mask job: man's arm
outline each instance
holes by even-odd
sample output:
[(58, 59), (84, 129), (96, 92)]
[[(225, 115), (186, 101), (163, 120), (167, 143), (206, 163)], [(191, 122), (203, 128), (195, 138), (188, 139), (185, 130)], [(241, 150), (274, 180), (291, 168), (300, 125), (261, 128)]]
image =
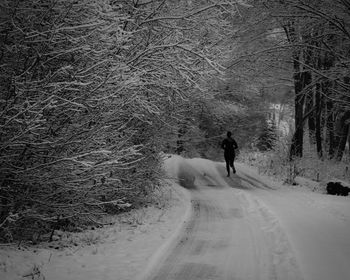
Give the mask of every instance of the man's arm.
[(234, 146), (234, 149), (238, 149), (238, 146), (236, 141), (234, 140), (233, 139), (234, 143), (233, 142)]
[(221, 148), (224, 149), (225, 149), (225, 140), (223, 140), (221, 144)]

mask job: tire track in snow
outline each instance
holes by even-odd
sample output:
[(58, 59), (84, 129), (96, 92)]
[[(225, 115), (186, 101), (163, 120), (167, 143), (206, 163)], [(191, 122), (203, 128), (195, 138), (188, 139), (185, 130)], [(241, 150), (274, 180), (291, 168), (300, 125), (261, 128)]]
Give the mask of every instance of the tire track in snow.
[(265, 236), (267, 245), (271, 250), (270, 261), (270, 273), (272, 277), (271, 279), (302, 279), (292, 248), (284, 231), (278, 220), (275, 216), (262, 202), (255, 198), (250, 194), (240, 192), (239, 195), (241, 201), (253, 222), (257, 223)]
[(186, 160), (186, 167), (178, 168), (182, 172), (180, 180), (188, 185), (191, 193), (192, 215), (183, 228), (178, 239), (168, 251), (163, 253), (162, 261), (154, 267), (153, 271), (147, 279), (152, 280), (193, 280), (197, 279), (224, 280), (297, 280), (302, 279), (288, 241), (278, 221), (267, 207), (247, 192), (242, 190), (242, 186), (237, 185), (237, 189), (230, 187), (218, 173), (214, 165), (198, 166), (194, 160)]

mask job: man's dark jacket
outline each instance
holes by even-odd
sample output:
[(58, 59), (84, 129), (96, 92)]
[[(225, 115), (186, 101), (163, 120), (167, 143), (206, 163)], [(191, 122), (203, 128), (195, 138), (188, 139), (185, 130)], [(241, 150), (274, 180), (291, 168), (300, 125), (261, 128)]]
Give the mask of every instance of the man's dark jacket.
[(228, 137), (224, 139), (221, 145), (221, 146), (224, 150), (224, 156), (228, 158), (235, 158), (235, 149), (239, 148), (236, 142), (233, 138), (229, 137)]

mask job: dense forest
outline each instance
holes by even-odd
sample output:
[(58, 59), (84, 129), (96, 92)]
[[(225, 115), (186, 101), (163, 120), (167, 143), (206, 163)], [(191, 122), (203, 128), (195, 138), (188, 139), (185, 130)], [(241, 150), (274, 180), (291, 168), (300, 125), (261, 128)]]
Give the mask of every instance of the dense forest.
[[(350, 107), (349, 86), (350, 51), (350, 1), (344, 0), (301, 1), (297, 0), (247, 1), (215, 0), (33, 0), (5, 0), (0, 2), (0, 239), (4, 242), (26, 239), (40, 240), (40, 235), (61, 227), (99, 223), (99, 217), (107, 213), (118, 213), (133, 207), (140, 207), (163, 179), (162, 162), (165, 152), (216, 159), (220, 150), (218, 144), (227, 130), (232, 130), (242, 150), (272, 150), (281, 137), (278, 123), (283, 117), (290, 124), (284, 136), (288, 147), (287, 161), (293, 161), (303, 157), (306, 134), (320, 160), (344, 161), (347, 157), (345, 148), (349, 142)], [(271, 104), (278, 104), (287, 110), (280, 112), (278, 121), (268, 118), (272, 110)]]

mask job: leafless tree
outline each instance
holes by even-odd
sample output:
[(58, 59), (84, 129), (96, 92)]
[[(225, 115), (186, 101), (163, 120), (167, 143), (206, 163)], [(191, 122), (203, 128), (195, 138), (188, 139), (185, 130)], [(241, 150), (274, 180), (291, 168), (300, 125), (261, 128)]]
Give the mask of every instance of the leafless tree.
[(151, 188), (158, 184), (161, 173), (161, 160), (159, 153), (166, 143), (167, 133), (176, 132), (183, 119), (184, 108), (193, 101), (207, 97), (207, 91), (201, 86), (208, 76), (223, 74), (221, 63), (225, 56), (218, 44), (224, 36), (223, 28), (235, 11), (235, 4), (230, 1), (175, 1), (157, 0), (153, 1), (93, 0), (74, 1), (58, 0), (5, 0), (0, 2), (0, 203), (0, 238), (6, 241), (18, 238), (29, 238), (40, 231), (45, 232), (67, 224), (97, 222), (97, 217), (107, 211), (120, 211), (129, 207), (136, 207)]

